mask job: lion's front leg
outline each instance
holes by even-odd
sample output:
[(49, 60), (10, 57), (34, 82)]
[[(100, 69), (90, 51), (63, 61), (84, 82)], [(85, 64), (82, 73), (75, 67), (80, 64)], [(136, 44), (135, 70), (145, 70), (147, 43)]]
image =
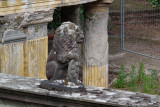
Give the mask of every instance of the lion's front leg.
[(72, 59), (69, 63), (68, 68), (68, 79), (69, 81), (77, 84), (78, 83), (78, 79), (79, 73), (80, 62), (75, 60), (76, 59)]

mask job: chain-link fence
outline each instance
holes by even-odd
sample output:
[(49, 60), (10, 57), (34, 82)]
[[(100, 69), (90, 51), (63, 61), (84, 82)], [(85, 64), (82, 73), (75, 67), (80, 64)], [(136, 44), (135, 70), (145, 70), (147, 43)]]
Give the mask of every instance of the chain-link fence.
[(159, 70), (160, 61), (160, 8), (158, 5), (154, 5), (151, 0), (115, 0), (111, 6), (110, 9), (110, 15), (111, 19), (109, 23), (109, 37), (110, 51), (110, 55), (114, 55), (121, 52), (126, 53), (117, 63), (115, 60), (110, 60), (111, 65), (112, 64), (125, 64), (129, 66), (133, 65), (137, 65), (137, 63), (142, 62), (144, 63), (151, 68)]

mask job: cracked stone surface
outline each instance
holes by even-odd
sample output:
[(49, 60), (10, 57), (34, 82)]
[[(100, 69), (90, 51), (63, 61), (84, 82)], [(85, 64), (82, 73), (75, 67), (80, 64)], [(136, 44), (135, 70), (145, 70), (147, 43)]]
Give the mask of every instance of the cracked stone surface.
[[(49, 9), (51, 10), (45, 10), (37, 12), (31, 12), (19, 13), (11, 14), (3, 16), (0, 17), (0, 41), (4, 42), (3, 41), (4, 37), (5, 39), (5, 34), (10, 31), (13, 31), (22, 32), (26, 35), (27, 39), (27, 40), (31, 40), (39, 38), (46, 36), (47, 36), (47, 23), (53, 20), (52, 14), (53, 16), (54, 9)], [(10, 36), (13, 38), (16, 38), (12, 36), (14, 35), (12, 35)], [(18, 34), (17, 38), (19, 36)]]
[(51, 10), (43, 11), (35, 12), (31, 12), (19, 13), (13, 14), (2, 16), (0, 18), (0, 30), (4, 32), (5, 31), (8, 29), (12, 29), (16, 30), (26, 26), (29, 25), (43, 23), (47, 23), (51, 21), (52, 21), (53, 18), (52, 17), (54, 11), (52, 10), (54, 9), (49, 9)]
[(40, 82), (43, 80), (34, 78), (26, 77), (15, 76), (7, 74), (0, 73), (0, 88), (3, 89), (9, 89), (9, 90), (22, 92), (35, 94), (47, 96), (55, 96), (59, 98), (65, 98), (71, 100), (75, 100), (88, 102), (92, 102), (100, 104), (116, 106), (124, 106), (143, 107), (159, 107), (160, 105), (160, 96), (138, 93), (131, 92), (119, 90), (109, 89), (107, 89), (99, 87), (87, 87), (86, 85), (87, 92), (86, 94), (78, 93), (70, 93), (54, 91), (49, 91), (45, 89), (39, 88)]

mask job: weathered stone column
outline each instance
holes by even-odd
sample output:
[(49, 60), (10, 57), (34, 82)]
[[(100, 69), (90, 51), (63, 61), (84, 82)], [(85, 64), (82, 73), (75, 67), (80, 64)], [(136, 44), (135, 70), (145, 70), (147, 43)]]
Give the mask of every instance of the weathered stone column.
[(101, 87), (108, 87), (108, 47), (108, 34), (107, 30), (108, 18), (109, 8), (107, 3), (109, 3), (110, 2), (105, 3), (101, 1), (102, 2), (97, 1), (99, 2), (96, 2), (85, 5), (85, 29), (84, 27), (85, 33), (84, 52), (84, 59), (83, 76), (83, 81), (85, 85)]
[(73, 6), (68, 6), (62, 7), (61, 13), (62, 17), (62, 22), (68, 21), (72, 21), (71, 22), (76, 24), (76, 25), (80, 26), (80, 14), (79, 13), (80, 9), (80, 5), (77, 5)]

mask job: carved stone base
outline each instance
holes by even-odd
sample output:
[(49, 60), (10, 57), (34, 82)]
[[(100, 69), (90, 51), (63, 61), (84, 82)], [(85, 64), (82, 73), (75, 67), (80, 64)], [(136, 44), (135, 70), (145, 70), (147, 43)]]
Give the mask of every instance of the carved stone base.
[(40, 88), (43, 88), (49, 90), (63, 91), (68, 92), (86, 92), (86, 89), (82, 83), (80, 83), (77, 85), (73, 84), (75, 83), (69, 82), (68, 81), (68, 85), (64, 85), (66, 84), (62, 81), (64, 80), (56, 80), (53, 82), (48, 81), (50, 80), (43, 80), (45, 81), (41, 81), (40, 86)]

